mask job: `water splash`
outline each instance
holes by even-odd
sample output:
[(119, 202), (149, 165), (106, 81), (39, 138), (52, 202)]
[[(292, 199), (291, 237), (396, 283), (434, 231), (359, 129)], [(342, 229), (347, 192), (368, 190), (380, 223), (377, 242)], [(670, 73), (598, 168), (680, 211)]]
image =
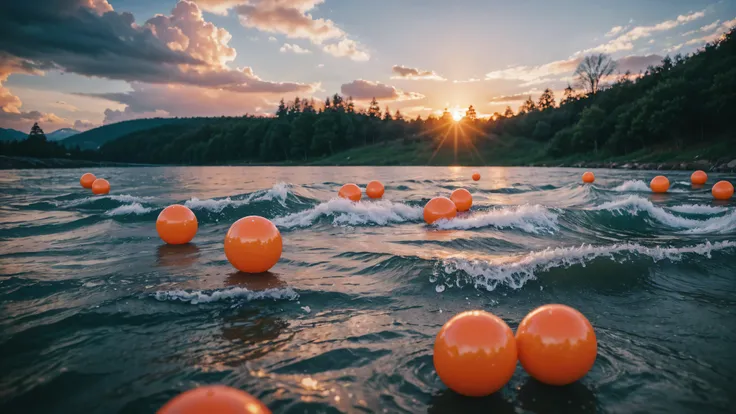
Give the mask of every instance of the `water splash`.
[(370, 224), (385, 225), (391, 223), (398, 223), (417, 220), (422, 217), (422, 208), (384, 200), (373, 202), (354, 202), (344, 199), (334, 199), (307, 210), (274, 219), (274, 224), (282, 228), (307, 227), (313, 224), (322, 217), (333, 217), (333, 225), (361, 225)]
[(509, 228), (518, 229), (529, 233), (552, 232), (558, 229), (557, 220), (558, 215), (551, 210), (543, 206), (537, 205), (523, 205), (517, 206), (499, 208), (465, 217), (439, 221), (436, 226), (442, 229), (473, 229), (487, 227), (492, 227), (500, 229), (505, 229)]
[(283, 182), (279, 182), (270, 189), (266, 190), (260, 190), (250, 194), (240, 199), (232, 199), (231, 197), (200, 200), (194, 197), (184, 203), (184, 205), (194, 210), (206, 210), (215, 213), (219, 213), (228, 208), (237, 208), (254, 202), (269, 201), (277, 200), (283, 206), (291, 193), (288, 184)]
[(274, 300), (296, 300), (299, 296), (297, 292), (291, 288), (276, 288), (254, 291), (244, 288), (237, 287), (223, 290), (203, 291), (187, 291), (183, 290), (163, 291), (157, 291), (151, 296), (160, 301), (179, 301), (197, 304), (231, 300), (244, 301), (265, 300), (269, 299)]
[(123, 205), (113, 209), (106, 212), (105, 215), (110, 216), (130, 215), (131, 214), (139, 215), (148, 213), (154, 210), (151, 208), (145, 207), (139, 203), (135, 202), (137, 203)]

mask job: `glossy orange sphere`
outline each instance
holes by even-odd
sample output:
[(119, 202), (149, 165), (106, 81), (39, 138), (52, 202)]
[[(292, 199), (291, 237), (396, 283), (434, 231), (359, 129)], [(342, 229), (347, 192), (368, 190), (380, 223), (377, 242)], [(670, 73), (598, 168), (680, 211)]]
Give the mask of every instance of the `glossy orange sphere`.
[(383, 184), (379, 181), (374, 180), (374, 181), (369, 182), (366, 188), (366, 193), (370, 198), (375, 199), (380, 199), (383, 195), (385, 190)]
[(159, 215), (156, 222), (156, 228), (159, 236), (165, 243), (177, 245), (189, 243), (194, 237), (198, 229), (198, 222), (196, 216), (188, 207), (179, 204), (166, 207)]
[(658, 193), (665, 193), (669, 189), (670, 183), (667, 177), (659, 175), (653, 178), (650, 183), (650, 187), (653, 192)]
[(576, 310), (568, 306), (556, 304), (551, 304), (539, 307), (528, 314), (522, 321), (517, 330), (516, 341), (520, 361), (524, 369), (534, 378), (541, 382), (551, 385), (564, 385), (572, 383), (585, 376), (594, 364), (597, 353), (597, 342), (594, 330), (587, 318)]
[(96, 176), (90, 173), (85, 173), (80, 179), (80, 185), (84, 188), (90, 189), (91, 188), (93, 183), (96, 179)]
[(472, 179), (475, 181), (479, 181), (481, 177), (480, 173), (478, 172), (474, 172), (472, 175)]
[(702, 185), (706, 183), (708, 178), (707, 174), (703, 171), (702, 170), (698, 170), (694, 172), (693, 172), (691, 176), (691, 183), (695, 185)]
[(104, 179), (98, 178), (96, 179), (95, 179), (91, 187), (93, 193), (97, 195), (108, 194), (110, 190), (110, 185), (108, 181)]
[(279, 231), (271, 221), (259, 216), (248, 216), (237, 221), (231, 226), (225, 237), (224, 248), (227, 259), (238, 270), (248, 273), (260, 273), (268, 271), (278, 262), (282, 253), (282, 239)]
[(448, 321), (441, 329), (435, 339), (433, 360), (436, 372), (444, 384), (459, 394), (476, 397), (489, 395), (501, 389), (512, 378), (517, 362), (517, 348), (513, 332), (503, 320), (488, 312), (477, 310), (460, 313)]
[(457, 211), (462, 212), (467, 211), (471, 208), (472, 204), (472, 195), (468, 190), (464, 189), (457, 189), (452, 192), (450, 197), (451, 201), (456, 205)]
[(182, 393), (172, 399), (157, 411), (157, 414), (271, 414), (271, 412), (263, 403), (251, 395), (239, 390), (225, 386), (203, 386)]
[(344, 185), (343, 185), (338, 194), (339, 197), (349, 199), (358, 202), (361, 198), (361, 189), (355, 184), (349, 183)]
[(595, 177), (593, 173), (591, 172), (586, 172), (582, 175), (582, 179), (584, 183), (592, 183), (595, 181)]
[(728, 200), (733, 196), (734, 192), (734, 186), (730, 182), (723, 180), (725, 181), (720, 181), (715, 184), (712, 189), (712, 193), (714, 198), (721, 200)]
[(446, 219), (448, 220), (456, 217), (457, 211), (457, 207), (453, 201), (445, 197), (436, 197), (432, 199), (425, 205), (423, 215), (424, 215), (424, 219), (427, 224), (431, 224), (441, 219)]

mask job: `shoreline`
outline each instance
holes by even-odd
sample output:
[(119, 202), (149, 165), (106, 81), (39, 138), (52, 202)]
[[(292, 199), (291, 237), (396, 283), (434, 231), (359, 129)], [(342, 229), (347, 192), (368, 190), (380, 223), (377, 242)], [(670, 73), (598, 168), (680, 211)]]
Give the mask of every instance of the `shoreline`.
[[(707, 172), (736, 173), (736, 159), (729, 162), (713, 162), (702, 160), (691, 162), (606, 162), (588, 161), (571, 163), (554, 161), (503, 165), (463, 165), (469, 167), (531, 167), (608, 169), (666, 171), (687, 171), (702, 170)], [(0, 155), (0, 170), (27, 169), (70, 169), (90, 167), (102, 168), (107, 167), (167, 167), (190, 166), (190, 165), (169, 164), (144, 164), (50, 158), (21, 157)], [(283, 166), (287, 167), (310, 166), (335, 166), (358, 167), (424, 166), (440, 167), (445, 166), (453, 166), (453, 164), (441, 165), (411, 164), (378, 165), (368, 164), (346, 164), (320, 163), (318, 160), (310, 163), (236, 163), (191, 165), (192, 166), (216, 166), (220, 167), (235, 166)]]

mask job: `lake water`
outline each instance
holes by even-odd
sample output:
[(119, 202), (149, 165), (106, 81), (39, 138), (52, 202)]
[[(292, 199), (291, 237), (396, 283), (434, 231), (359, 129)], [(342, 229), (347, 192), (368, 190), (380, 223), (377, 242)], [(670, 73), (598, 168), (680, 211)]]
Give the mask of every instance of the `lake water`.
[[(175, 394), (201, 384), (227, 384), (244, 390), (263, 400), (275, 413), (333, 412), (528, 413), (731, 413), (736, 402), (736, 202), (713, 202), (709, 189), (716, 179), (735, 179), (734, 175), (712, 175), (706, 188), (691, 189), (688, 173), (670, 171), (671, 193), (651, 195), (646, 184), (657, 172), (596, 170), (596, 185), (583, 186), (578, 169), (480, 168), (482, 181), (472, 182), (470, 168), (186, 167), (97, 169), (92, 172), (111, 181), (111, 195), (95, 197), (78, 185), (82, 170), (0, 171), (0, 413), (152, 413)], [(454, 313), (481, 308), (502, 317), (514, 330), (527, 312), (545, 303), (565, 303), (583, 312), (596, 329), (599, 354), (591, 373), (573, 386), (554, 388), (535, 383), (519, 366), (510, 383), (499, 394), (483, 399), (464, 398), (447, 390), (432, 368), (432, 346), (438, 330)], [(274, 221), (284, 237), (284, 256), (268, 275), (237, 274), (224, 257), (223, 238), (230, 224), (246, 215), (261, 215)], [(155, 220), (162, 208), (174, 202), (191, 206), (199, 221), (199, 231), (191, 245), (165, 246), (156, 235)], [(464, 186), (475, 196), (472, 211), (437, 227), (423, 224), (422, 207), (431, 196), (444, 195)], [(365, 184), (377, 178), (387, 186), (384, 201), (352, 203), (334, 198), (343, 182)]]

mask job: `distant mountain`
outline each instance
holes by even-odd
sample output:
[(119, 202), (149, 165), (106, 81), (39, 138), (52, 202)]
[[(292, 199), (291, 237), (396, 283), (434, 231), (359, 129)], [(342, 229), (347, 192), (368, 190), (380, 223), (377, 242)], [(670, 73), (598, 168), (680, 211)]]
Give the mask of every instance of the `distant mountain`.
[(0, 141), (9, 141), (22, 140), (26, 138), (29, 134), (13, 129), (6, 129), (0, 128)]
[(116, 139), (128, 134), (154, 128), (165, 125), (177, 124), (186, 124), (199, 125), (213, 119), (214, 118), (151, 118), (149, 119), (140, 119), (132, 120), (106, 125), (83, 132), (62, 140), (59, 142), (69, 148), (78, 146), (82, 149), (96, 149), (105, 143)]
[(48, 140), (53, 141), (59, 141), (70, 137), (78, 134), (82, 132), (71, 128), (62, 128), (50, 133), (45, 134)]

